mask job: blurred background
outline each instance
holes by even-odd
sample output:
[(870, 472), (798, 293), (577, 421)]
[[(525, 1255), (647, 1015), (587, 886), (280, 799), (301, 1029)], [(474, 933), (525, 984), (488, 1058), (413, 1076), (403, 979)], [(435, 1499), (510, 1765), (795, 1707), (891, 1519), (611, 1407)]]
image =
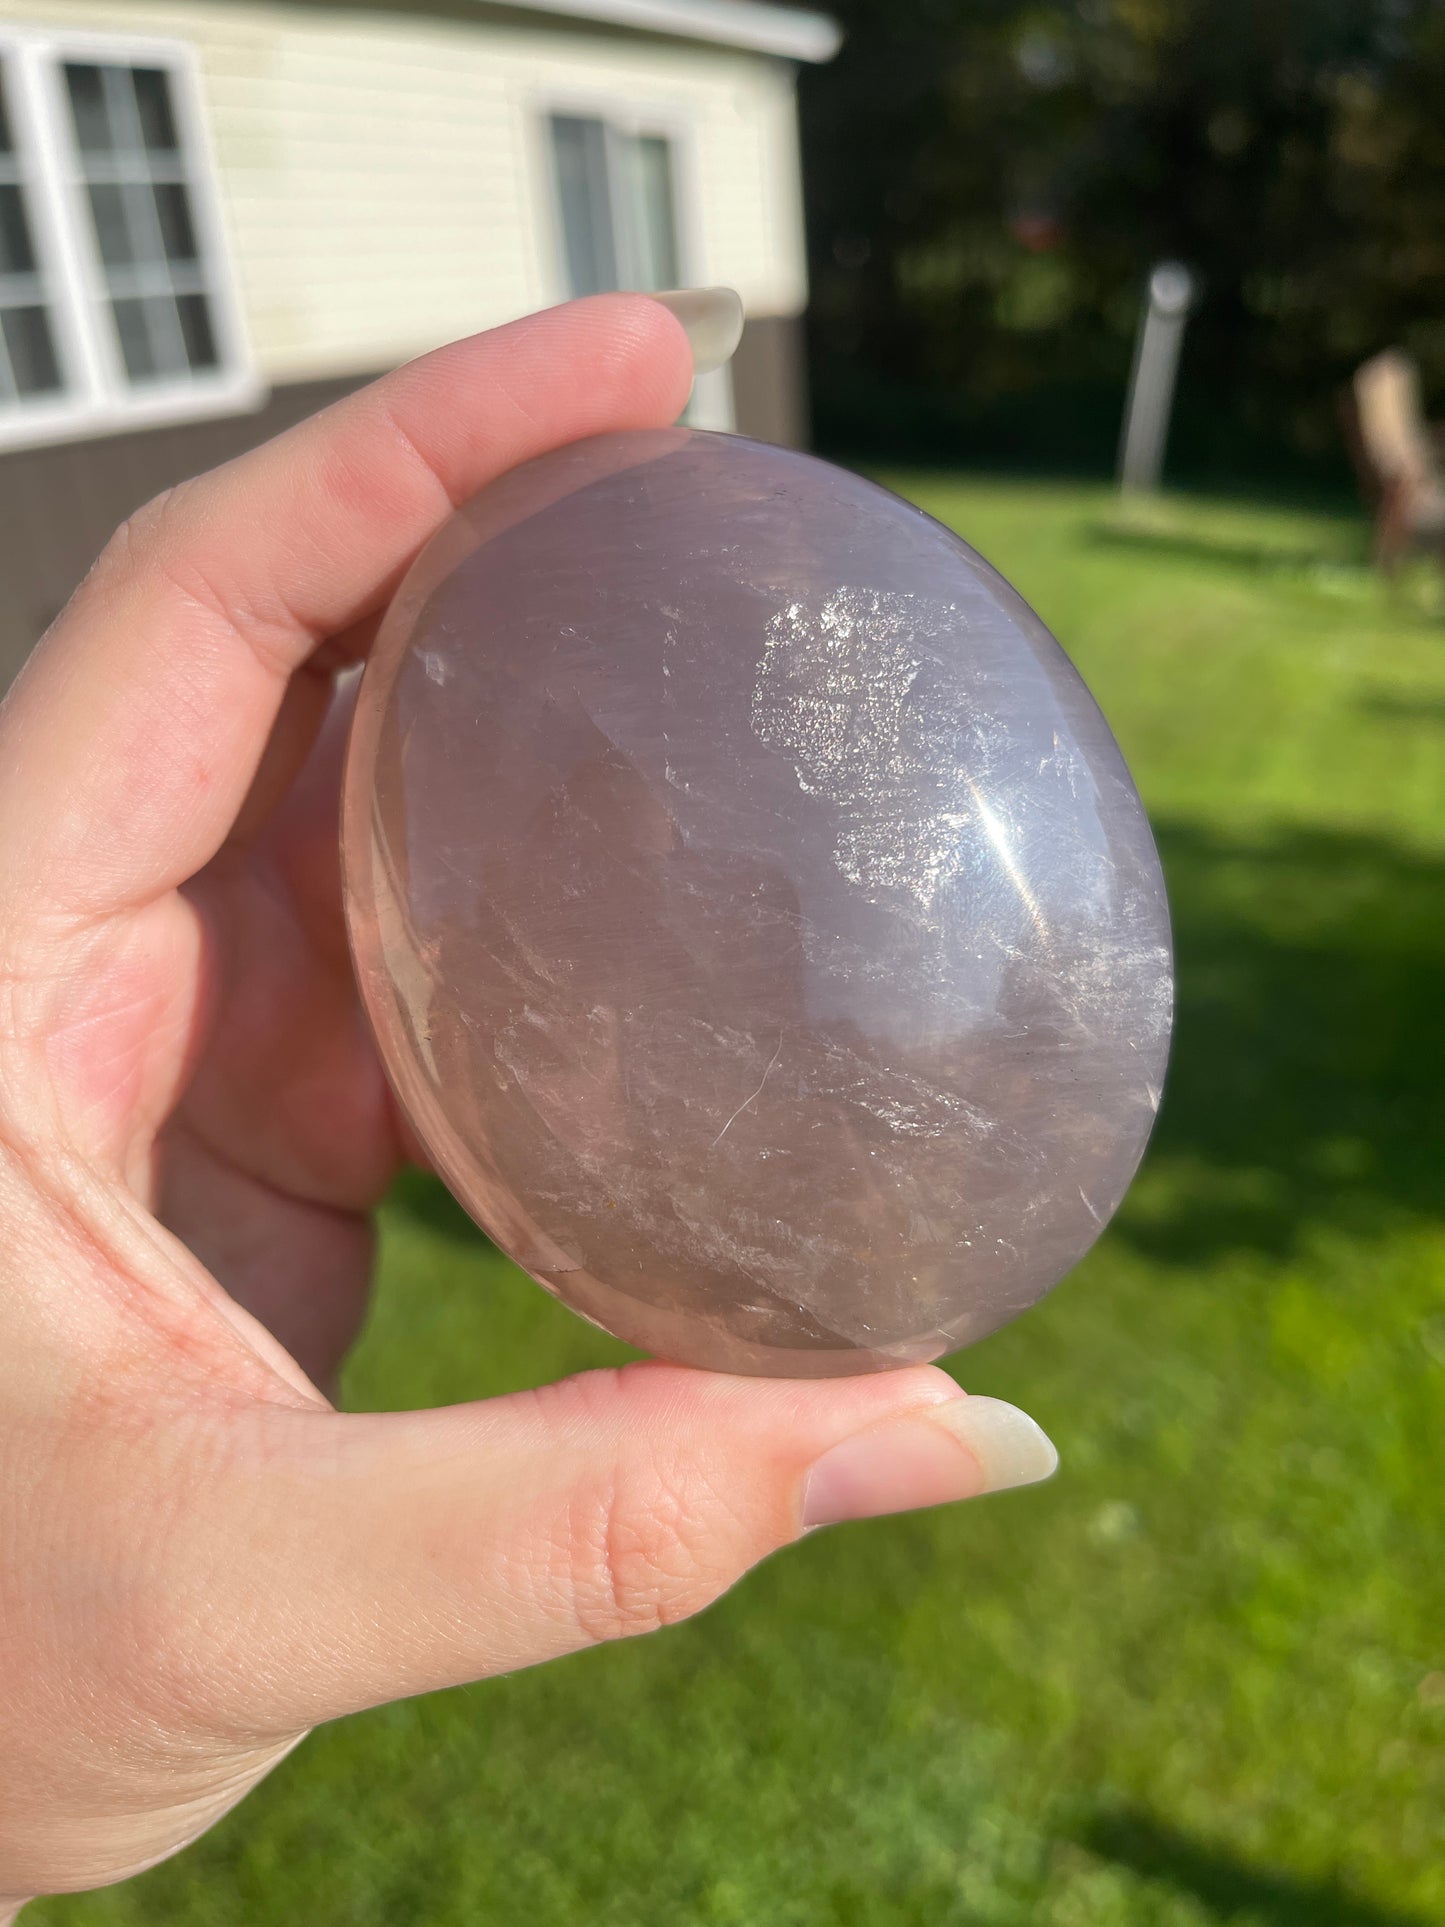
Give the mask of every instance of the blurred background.
[[(109, 1894), (34, 1907), (37, 1923), (735, 1923), (742, 1927), (1421, 1927), (1445, 1921), (1445, 1212), (1445, 575), (1437, 404), (1445, 410), (1445, 7), (1435, 0), (845, 0), (825, 14), (735, 0), (469, 0), (341, 6), (236, 0), (0, 0), (0, 669), (14, 671), (115, 523), (142, 500), (435, 342), (592, 288), (731, 282), (749, 314), (739, 356), (693, 396), (693, 421), (801, 444), (864, 467), (960, 530), (1040, 608), (1097, 693), (1144, 791), (1170, 878), (1179, 956), (1178, 1044), (1155, 1145), (1115, 1226), (1047, 1304), (953, 1363), (966, 1384), (1033, 1410), (1062, 1448), (1052, 1485), (951, 1511), (823, 1533), (769, 1564), (702, 1620), (633, 1646), (385, 1710), (318, 1733), (239, 1812), (179, 1860)], [(433, 1182), (409, 1178), (386, 1209), (378, 1303), (345, 1385), (356, 1408), (460, 1400), (537, 1382), (622, 1355), (507, 1266)]]

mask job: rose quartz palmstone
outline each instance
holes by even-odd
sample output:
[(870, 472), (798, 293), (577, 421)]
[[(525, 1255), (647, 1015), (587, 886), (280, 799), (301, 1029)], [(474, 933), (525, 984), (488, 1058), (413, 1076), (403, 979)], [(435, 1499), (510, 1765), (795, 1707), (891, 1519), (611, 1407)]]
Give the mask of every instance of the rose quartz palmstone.
[(818, 459), (735, 438), (682, 430), (600, 436), (511, 472), (458, 512), (414, 565), (387, 616), (360, 691), (344, 796), (348, 914), (363, 998), (400, 1101), (427, 1152), (460, 1200), (506, 1252), (573, 1309), (648, 1352), (729, 1371), (802, 1376), (867, 1371), (930, 1359), (977, 1338), (1037, 1301), (1080, 1258), (1121, 1201), (1152, 1127), (1164, 1071), (1173, 991), (1166, 897), (1148, 823), (1111, 733), (1080, 679), (1030, 608), (969, 547), (911, 505)]

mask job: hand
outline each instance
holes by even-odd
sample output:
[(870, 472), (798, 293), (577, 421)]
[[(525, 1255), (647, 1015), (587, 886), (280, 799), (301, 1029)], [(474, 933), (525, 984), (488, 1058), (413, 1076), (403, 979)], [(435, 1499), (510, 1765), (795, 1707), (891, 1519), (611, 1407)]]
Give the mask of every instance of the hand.
[(658, 302), (622, 295), (578, 303), (449, 347), (402, 370), (254, 453), (155, 501), (118, 532), (0, 712), (0, 1920), (33, 1895), (114, 1882), (175, 1851), (225, 1812), (317, 1722), (690, 1615), (806, 1525), (965, 1496), (1051, 1470), (1053, 1450), (1024, 1416), (926, 1369), (839, 1383), (764, 1383), (647, 1364), (457, 1409), (382, 1416), (339, 1415), (324, 1396), (362, 1316), (372, 1253), (368, 1215), (402, 1161), (405, 1139), (355, 1000), (339, 908), (334, 671), (359, 656), (402, 569), (454, 504), (515, 463), (592, 432), (670, 423), (685, 403), (691, 371), (686, 333)]

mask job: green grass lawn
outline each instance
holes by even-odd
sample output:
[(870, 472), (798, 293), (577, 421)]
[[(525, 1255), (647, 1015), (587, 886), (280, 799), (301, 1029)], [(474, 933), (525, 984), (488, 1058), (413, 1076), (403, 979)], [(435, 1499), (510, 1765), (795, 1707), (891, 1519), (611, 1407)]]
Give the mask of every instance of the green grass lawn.
[[(1063, 1469), (1050, 1486), (957, 1509), (824, 1533), (769, 1563), (702, 1619), (652, 1640), (383, 1711), (318, 1733), (200, 1847), (123, 1890), (34, 1908), (36, 1923), (254, 1923), (718, 1927), (1207, 1927), (1417, 1927), (1445, 1921), (1445, 1016), (1445, 625), (1416, 599), (1391, 600), (1365, 570), (1360, 525), (1244, 504), (1176, 502), (1122, 524), (1105, 492), (910, 476), (899, 484), (994, 559), (1051, 622), (1110, 715), (1152, 812), (1171, 881), (1179, 957), (1178, 1045), (1156, 1143), (1120, 1219), (1051, 1301), (954, 1364), (968, 1387), (1024, 1403), (1058, 1440)], [(346, 1388), (358, 1407), (458, 1401), (614, 1359), (620, 1353), (498, 1259), (435, 1188), (412, 1182), (387, 1211), (380, 1298)]]

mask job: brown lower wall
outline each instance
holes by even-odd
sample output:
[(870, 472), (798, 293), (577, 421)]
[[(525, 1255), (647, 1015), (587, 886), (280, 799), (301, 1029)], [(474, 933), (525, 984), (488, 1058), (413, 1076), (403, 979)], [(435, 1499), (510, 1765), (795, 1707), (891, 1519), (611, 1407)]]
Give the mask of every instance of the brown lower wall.
[[(279, 386), (261, 409), (251, 414), (0, 454), (0, 692), (4, 689), (117, 526), (138, 507), (164, 489), (248, 450), (361, 384), (359, 377)], [(749, 320), (732, 366), (738, 432), (795, 446), (805, 445), (807, 420), (801, 319), (759, 316)]]
[(802, 316), (757, 316), (749, 319), (731, 366), (736, 423), (739, 434), (796, 448), (809, 447), (810, 432), (804, 327)]
[(0, 690), (6, 686), (116, 528), (134, 510), (168, 487), (253, 448), (358, 385), (356, 378), (285, 385), (274, 390), (262, 408), (247, 414), (6, 453), (0, 457)]

